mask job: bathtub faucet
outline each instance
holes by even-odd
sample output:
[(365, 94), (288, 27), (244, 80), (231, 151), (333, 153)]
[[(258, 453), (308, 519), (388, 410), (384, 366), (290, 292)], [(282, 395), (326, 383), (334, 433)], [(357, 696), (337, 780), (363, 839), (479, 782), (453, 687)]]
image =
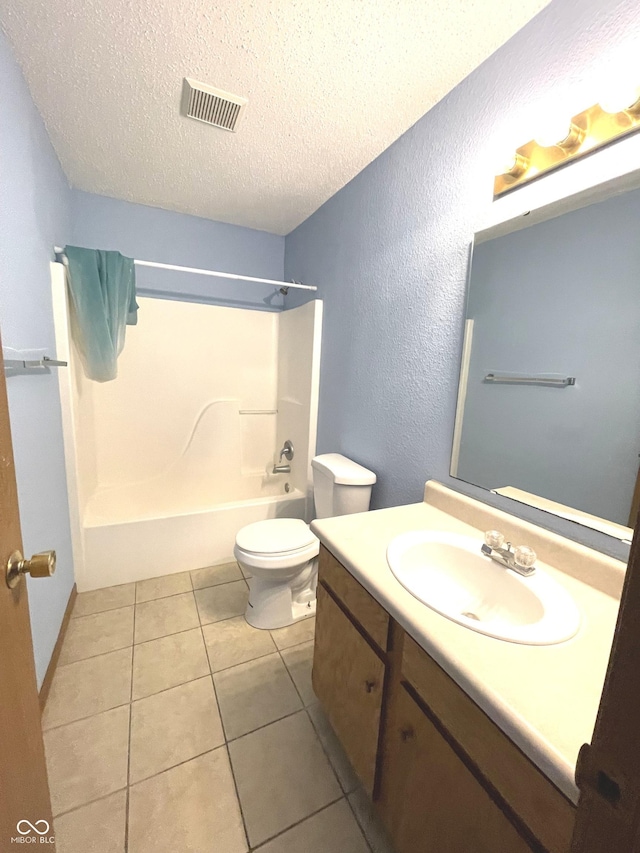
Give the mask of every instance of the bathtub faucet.
[(272, 473), (275, 474), (280, 474), (282, 473), (287, 474), (291, 472), (291, 466), (288, 464), (281, 464), (283, 456), (290, 461), (293, 459), (294, 453), (293, 443), (289, 440), (286, 440), (280, 452), (278, 463), (274, 465)]

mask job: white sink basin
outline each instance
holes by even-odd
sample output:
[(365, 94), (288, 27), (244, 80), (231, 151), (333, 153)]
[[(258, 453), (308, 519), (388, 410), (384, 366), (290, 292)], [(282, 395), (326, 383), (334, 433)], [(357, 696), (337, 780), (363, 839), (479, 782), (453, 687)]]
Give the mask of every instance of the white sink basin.
[(566, 641), (576, 634), (580, 625), (580, 614), (570, 594), (539, 567), (532, 576), (525, 578), (481, 553), (482, 540), (457, 534), (437, 531), (413, 531), (396, 536), (387, 547), (387, 561), (396, 578), (417, 599), (444, 616), (475, 631), (503, 640), (530, 645), (548, 645)]

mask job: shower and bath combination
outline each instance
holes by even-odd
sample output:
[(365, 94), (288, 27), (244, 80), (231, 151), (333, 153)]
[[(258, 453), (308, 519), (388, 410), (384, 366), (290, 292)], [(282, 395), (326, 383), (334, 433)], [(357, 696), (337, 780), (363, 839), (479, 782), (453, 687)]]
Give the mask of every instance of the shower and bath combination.
[[(69, 310), (62, 264), (53, 263), (52, 279), (57, 355), (70, 363), (59, 383), (78, 591), (86, 591), (218, 564), (231, 560), (237, 532), (247, 524), (272, 518), (310, 519), (312, 511), (311, 458), (315, 455), (322, 303), (317, 299), (290, 310), (272, 312), (141, 296), (140, 322), (128, 330), (115, 381), (102, 384), (84, 378), (71, 336)], [(271, 473), (287, 475), (284, 490), (282, 479)], [(163, 368), (149, 370), (150, 362)], [(273, 458), (274, 446), (281, 451)]]

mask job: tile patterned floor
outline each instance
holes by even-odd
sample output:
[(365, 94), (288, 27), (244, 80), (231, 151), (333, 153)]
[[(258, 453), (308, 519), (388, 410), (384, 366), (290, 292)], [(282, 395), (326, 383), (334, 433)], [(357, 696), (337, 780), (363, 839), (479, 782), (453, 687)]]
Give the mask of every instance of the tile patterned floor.
[(272, 632), (252, 629), (243, 618), (249, 588), (236, 563), (226, 564), (78, 595), (43, 719), (43, 724), (58, 853), (290, 853), (393, 853), (314, 694), (311, 683), (314, 618)]

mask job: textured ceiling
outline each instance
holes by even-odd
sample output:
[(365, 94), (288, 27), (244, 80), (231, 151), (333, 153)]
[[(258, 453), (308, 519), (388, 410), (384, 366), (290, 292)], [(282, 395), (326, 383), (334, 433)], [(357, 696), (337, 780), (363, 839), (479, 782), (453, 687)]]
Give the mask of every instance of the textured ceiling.
[[(286, 235), (371, 161), (545, 5), (545, 0), (296, 0), (2, 0), (0, 22), (11, 41), (66, 174), (75, 188)], [(250, 99), (238, 133), (229, 133), (180, 116), (181, 81), (186, 75)]]

